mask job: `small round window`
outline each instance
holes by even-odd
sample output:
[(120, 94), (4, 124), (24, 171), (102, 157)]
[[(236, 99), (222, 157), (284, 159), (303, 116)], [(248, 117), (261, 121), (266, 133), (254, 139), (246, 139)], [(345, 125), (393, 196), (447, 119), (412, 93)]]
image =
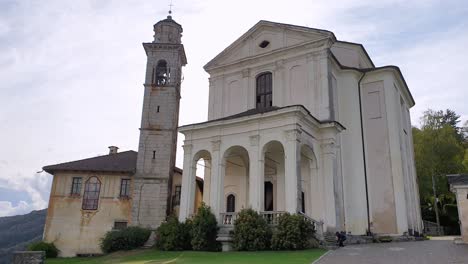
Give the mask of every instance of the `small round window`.
[(269, 41), (265, 40), (263, 41), (259, 44), (260, 49), (261, 48), (265, 48), (271, 43)]

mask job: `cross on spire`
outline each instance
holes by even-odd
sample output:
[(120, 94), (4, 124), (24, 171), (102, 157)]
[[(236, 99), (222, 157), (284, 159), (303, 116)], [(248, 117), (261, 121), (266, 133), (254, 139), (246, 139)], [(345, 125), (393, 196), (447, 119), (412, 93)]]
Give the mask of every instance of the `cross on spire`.
[(171, 0), (169, 6), (169, 12), (168, 12), (170, 16), (172, 13), (172, 6), (175, 6), (172, 4), (172, 0)]

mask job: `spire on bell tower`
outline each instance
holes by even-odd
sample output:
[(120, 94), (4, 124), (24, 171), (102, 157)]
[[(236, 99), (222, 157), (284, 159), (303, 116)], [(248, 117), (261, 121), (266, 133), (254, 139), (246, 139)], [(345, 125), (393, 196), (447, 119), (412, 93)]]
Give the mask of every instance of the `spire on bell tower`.
[(172, 20), (172, 15), (171, 17), (172, 12), (172, 8), (173, 4), (172, 5), (172, 0), (171, 1), (169, 5), (168, 18), (171, 18)]
[(176, 21), (172, 19), (172, 8), (173, 4), (171, 2), (167, 18), (158, 22), (154, 26), (154, 43), (165, 43), (180, 44), (183, 30), (181, 25), (176, 22)]

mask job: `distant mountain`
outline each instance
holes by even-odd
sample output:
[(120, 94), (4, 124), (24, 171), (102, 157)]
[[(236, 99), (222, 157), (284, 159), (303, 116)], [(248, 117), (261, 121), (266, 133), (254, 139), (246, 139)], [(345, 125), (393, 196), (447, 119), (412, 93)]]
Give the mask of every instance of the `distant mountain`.
[(47, 211), (47, 209), (36, 211), (32, 211), (30, 214), (5, 217), (0, 217), (0, 264), (9, 263), (12, 251), (22, 250), (26, 249), (27, 245), (35, 241), (41, 240), (42, 238), (45, 222)]

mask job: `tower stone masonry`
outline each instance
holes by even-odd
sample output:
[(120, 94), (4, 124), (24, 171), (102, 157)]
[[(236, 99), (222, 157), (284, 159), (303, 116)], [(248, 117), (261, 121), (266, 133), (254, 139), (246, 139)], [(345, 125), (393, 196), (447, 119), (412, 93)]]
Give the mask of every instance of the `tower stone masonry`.
[(144, 96), (136, 171), (133, 188), (132, 225), (136, 225), (151, 228), (157, 228), (170, 212), (171, 208), (171, 188), (175, 164), (181, 81), (181, 67), (187, 64), (184, 48), (181, 42), (182, 26), (173, 20), (170, 14), (166, 19), (160, 21), (154, 25), (154, 42), (143, 44), (147, 57), (147, 63), (144, 87)]

